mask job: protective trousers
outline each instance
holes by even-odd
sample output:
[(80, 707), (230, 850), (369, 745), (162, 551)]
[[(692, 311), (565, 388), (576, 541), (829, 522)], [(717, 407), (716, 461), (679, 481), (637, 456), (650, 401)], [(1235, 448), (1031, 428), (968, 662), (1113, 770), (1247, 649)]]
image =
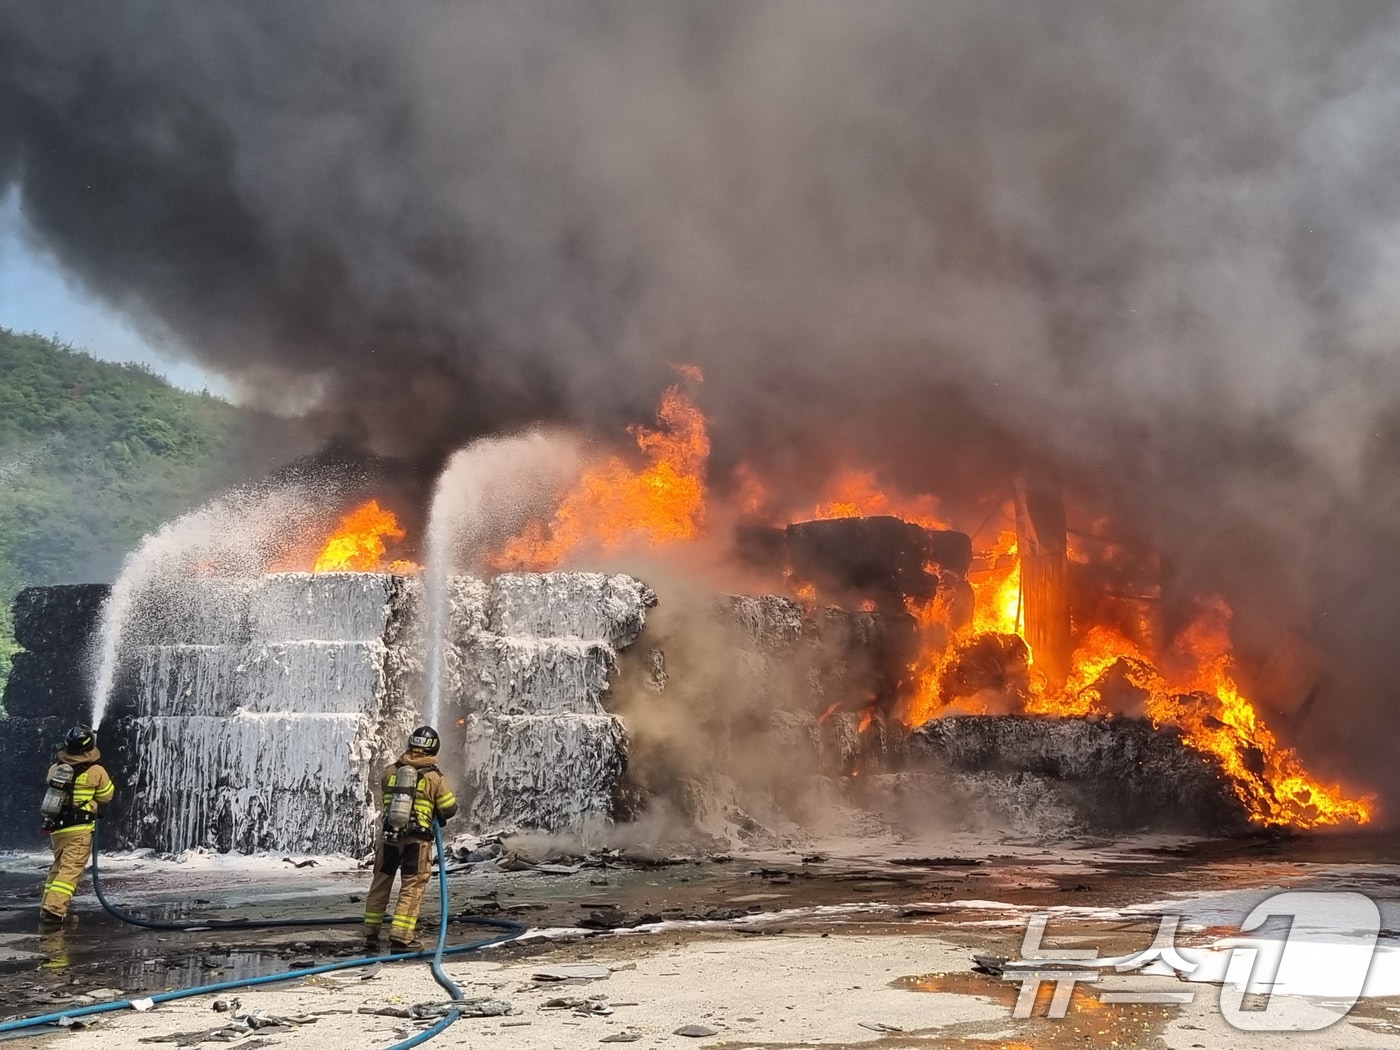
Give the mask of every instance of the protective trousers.
[(390, 941), (404, 943), (412, 941), (424, 892), (431, 877), (431, 848), (429, 842), (407, 838), (396, 843), (380, 842), (376, 855), (374, 875), (366, 901), (364, 921), (367, 935), (376, 938), (386, 915), (395, 876), (401, 875), (399, 894), (391, 918)]
[(42, 910), (60, 918), (65, 917), (78, 882), (86, 868), (91, 855), (93, 836), (92, 830), (81, 829), (55, 832), (50, 835), (53, 859), (44, 888)]

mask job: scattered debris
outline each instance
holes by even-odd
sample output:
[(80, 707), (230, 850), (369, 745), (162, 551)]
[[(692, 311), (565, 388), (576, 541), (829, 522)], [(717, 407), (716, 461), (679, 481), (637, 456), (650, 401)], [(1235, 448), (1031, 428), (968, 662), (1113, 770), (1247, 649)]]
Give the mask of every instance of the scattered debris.
[(598, 1041), (602, 1043), (626, 1043), (639, 1041), (642, 1037), (641, 1033), (627, 1031), (606, 1036)]
[[(196, 1046), (205, 1042), (238, 1042), (254, 1032), (285, 1032), (319, 1021), (321, 1015), (309, 1014), (285, 1016), (269, 1014), (265, 1011), (255, 1011), (247, 1014), (234, 1016), (231, 1022), (221, 1027), (201, 1031), (172, 1033), (160, 1036), (141, 1037), (140, 1043), (174, 1043), (181, 1047)], [(255, 1044), (241, 1043), (245, 1048)]]
[(383, 966), (382, 962), (376, 962), (362, 970), (352, 971), (349, 975), (333, 974), (313, 974), (305, 978), (305, 983), (325, 987), (345, 987), (377, 979), (382, 975)]
[(695, 1024), (687, 1024), (675, 1030), (673, 1034), (693, 1038), (703, 1038), (719, 1034), (717, 1030), (703, 1025)]
[(614, 1012), (613, 1007), (607, 1003), (604, 996), (585, 998), (556, 998), (548, 1000), (539, 1007), (543, 1010), (560, 1010), (567, 1009), (579, 1016), (608, 1016)]
[(1003, 974), (1008, 959), (1004, 957), (978, 954), (973, 954), (974, 963), (973, 970), (987, 975), (999, 977)]
[(533, 975), (534, 980), (542, 982), (587, 981), (606, 979), (611, 976), (611, 970), (607, 967), (595, 964), (561, 964), (538, 969)]
[(925, 857), (923, 858), (899, 858), (889, 860), (890, 864), (900, 866), (925, 867), (971, 867), (985, 865), (985, 860), (974, 858), (948, 857)]
[(460, 1001), (452, 1005), (465, 1017), (482, 1017), (505, 1016), (515, 1013), (513, 1005), (508, 1002), (490, 997), (478, 997)]
[(77, 996), (75, 1000), (80, 1002), (85, 1001), (94, 1002), (115, 1000), (125, 998), (126, 993), (121, 989), (115, 988), (98, 988)]
[(359, 1007), (356, 1013), (380, 1016), (386, 1016), (418, 1021), (441, 1018), (454, 1011), (465, 1017), (507, 1016), (515, 1012), (513, 1005), (506, 1001), (487, 996), (451, 1001), (418, 1003), (408, 1007), (388, 1005), (375, 1007), (365, 1006)]
[(146, 998), (131, 1000), (131, 1007), (138, 1012), (145, 1012), (154, 1008), (155, 1004), (153, 998)]
[(906, 1030), (901, 1027), (887, 1024), (880, 1022), (861, 1021), (857, 1022), (858, 1026), (875, 1032), (886, 1033), (902, 1033)]

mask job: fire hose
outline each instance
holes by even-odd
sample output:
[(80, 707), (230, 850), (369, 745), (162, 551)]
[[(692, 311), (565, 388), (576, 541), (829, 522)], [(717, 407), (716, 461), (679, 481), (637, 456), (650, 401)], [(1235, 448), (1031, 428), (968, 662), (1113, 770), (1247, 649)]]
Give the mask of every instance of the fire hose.
[[(192, 997), (275, 983), (382, 962), (428, 959), (434, 979), (456, 1002), (462, 998), (462, 990), (442, 969), (442, 957), (473, 952), (512, 940), (525, 931), (525, 925), (511, 920), (448, 914), (448, 892), (440, 825), (433, 827), (439, 862), (440, 918), (437, 944), (433, 950), (364, 957), (285, 972), (158, 993), (137, 1000), (122, 999), (0, 1023), (0, 1035), (53, 1024), (70, 1019), (134, 1008), (137, 1001), (159, 1004)], [(339, 925), (363, 922), (362, 917), (308, 920), (227, 920), (221, 923), (163, 923), (131, 916), (110, 904), (100, 888), (96, 845), (94, 841), (92, 869), (94, 889), (103, 908), (120, 921), (146, 928), (195, 932), (211, 929)], [(506, 930), (501, 935), (447, 948), (445, 935), (449, 922), (460, 922)], [(391, 1046), (386, 1050), (408, 1050), (437, 1036), (462, 1016), (459, 1010), (453, 1010), (428, 1029)]]

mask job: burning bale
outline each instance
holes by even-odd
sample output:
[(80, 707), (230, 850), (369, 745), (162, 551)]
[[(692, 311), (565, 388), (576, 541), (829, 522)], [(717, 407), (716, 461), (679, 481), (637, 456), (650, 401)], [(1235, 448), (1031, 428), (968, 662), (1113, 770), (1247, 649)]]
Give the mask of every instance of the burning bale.
[(950, 703), (967, 701), (986, 706), (1017, 709), (1024, 705), (1031, 692), (1030, 649), (1018, 635), (989, 632), (977, 635), (952, 647), (939, 673), (938, 684), (941, 695)]

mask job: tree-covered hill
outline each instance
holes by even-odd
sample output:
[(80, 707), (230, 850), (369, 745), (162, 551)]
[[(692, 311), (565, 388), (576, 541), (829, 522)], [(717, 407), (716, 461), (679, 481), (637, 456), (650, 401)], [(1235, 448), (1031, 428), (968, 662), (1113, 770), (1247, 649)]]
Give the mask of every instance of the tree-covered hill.
[(7, 676), (13, 645), (10, 605), (16, 591), (25, 585), (109, 580), (123, 557), (146, 532), (192, 506), (248, 469), (247, 440), (254, 428), (246, 412), (208, 393), (195, 394), (179, 390), (142, 366), (108, 363), (38, 335), (16, 333), (0, 326), (0, 686)]

